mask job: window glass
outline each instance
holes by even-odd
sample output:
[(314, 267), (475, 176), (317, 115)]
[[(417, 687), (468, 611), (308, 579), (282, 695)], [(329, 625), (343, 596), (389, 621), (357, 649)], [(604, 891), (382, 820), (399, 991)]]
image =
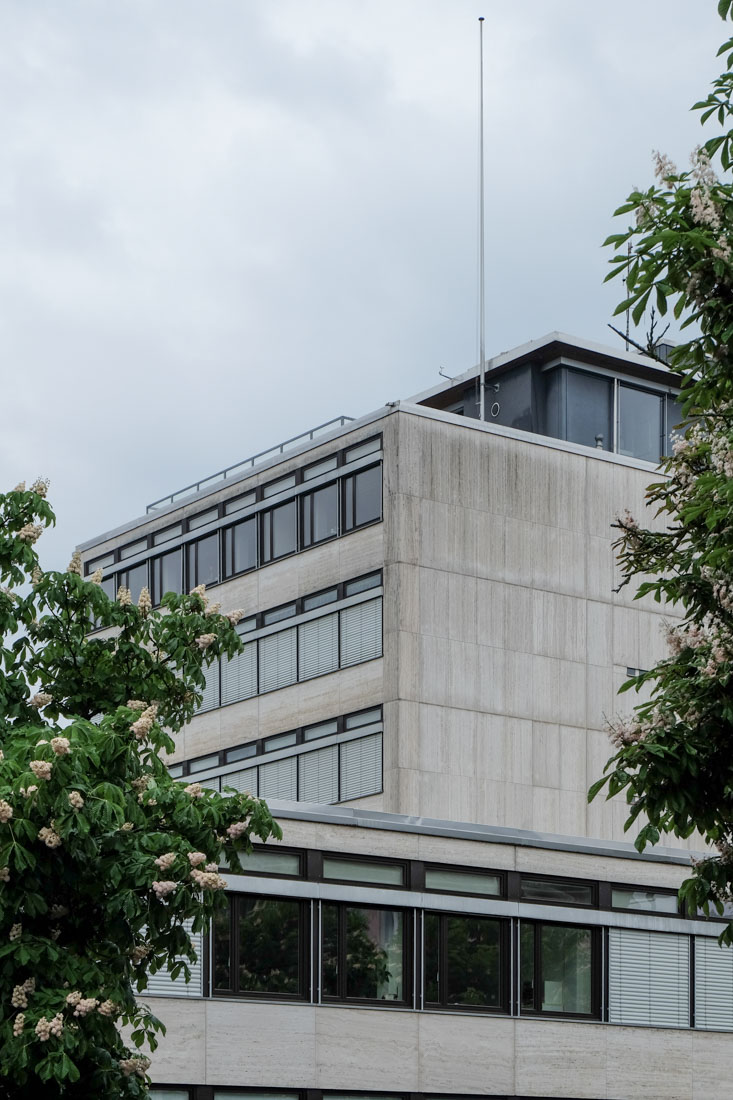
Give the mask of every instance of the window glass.
[(251, 743), (226, 751), (225, 758), (227, 762), (233, 762), (248, 758), (256, 754), (257, 747), (256, 743)]
[(297, 548), (296, 539), (296, 501), (292, 500), (263, 514), (263, 560), (267, 562), (294, 552)]
[(180, 537), (183, 531), (182, 524), (179, 523), (168, 527), (161, 531), (155, 532), (153, 536), (153, 544), (156, 545), (162, 544), (176, 537)]
[(166, 592), (182, 593), (182, 550), (179, 548), (159, 557), (153, 561), (153, 598), (156, 603), (160, 603), (162, 597)]
[(216, 584), (219, 580), (219, 555), (218, 551), (219, 541), (218, 533), (214, 533), (188, 545), (188, 585), (191, 589), (202, 584)]
[(85, 564), (85, 572), (87, 575), (92, 573), (99, 569), (104, 569), (114, 564), (115, 557), (113, 551), (107, 554), (88, 561)]
[(620, 454), (634, 457), (657, 463), (663, 451), (662, 440), (662, 399), (660, 395), (619, 383), (618, 402), (619, 407), (618, 450)]
[(144, 552), (147, 548), (147, 539), (143, 538), (120, 548), (119, 555), (120, 559), (123, 560), (134, 556), (139, 553)]
[(682, 405), (679, 399), (672, 395), (668, 394), (665, 399), (665, 415), (666, 419), (665, 432), (665, 443), (664, 454), (668, 455), (672, 453), (672, 446), (675, 436), (682, 436), (684, 432)]
[(303, 735), (306, 742), (332, 734), (338, 733), (338, 723), (335, 719), (327, 722), (312, 726), (305, 729)]
[(257, 518), (254, 516), (225, 530), (225, 568), (228, 575), (232, 575), (256, 568), (257, 564)]
[(292, 474), (279, 479), (264, 486), (263, 491), (263, 497), (268, 498), (295, 486), (296, 482), (295, 474)]
[(303, 599), (303, 611), (312, 610), (338, 600), (338, 588), (333, 588), (316, 594)]
[(299, 876), (301, 872), (301, 857), (296, 853), (274, 849), (269, 846), (265, 847), (254, 847), (250, 854), (240, 853), (240, 860), (246, 872), (254, 874), (264, 873), (288, 876)]
[(612, 424), (612, 380), (603, 376), (574, 371), (566, 371), (566, 431), (565, 438), (570, 441), (591, 447), (598, 447), (600, 435), (603, 449), (611, 450), (613, 445)]
[(593, 905), (593, 887), (589, 884), (538, 879), (523, 877), (520, 886), (520, 898), (527, 900), (572, 905)]
[(349, 463), (373, 453), (378, 452), (381, 448), (381, 437), (374, 438), (348, 448), (345, 452), (345, 462)]
[(176, 1089), (168, 1089), (150, 1088), (148, 1095), (151, 1100), (189, 1100), (190, 1094), (188, 1090)]
[(171, 777), (175, 778), (179, 777), (183, 775), (183, 764), (175, 764), (169, 766), (168, 770)]
[(296, 614), (297, 609), (295, 602), (272, 610), (267, 612), (263, 615), (263, 621), (264, 625), (271, 625), (292, 617)]
[(193, 516), (188, 519), (188, 529), (193, 530), (197, 529), (218, 518), (218, 508), (214, 507), (206, 511)]
[(130, 589), (131, 597), (133, 603), (137, 603), (143, 587), (148, 585), (148, 563), (144, 562), (133, 568), (118, 574), (120, 584)]
[(256, 502), (256, 493), (252, 491), (225, 503), (225, 514), (229, 514), (234, 513), (252, 505)]
[(425, 883), (426, 889), (486, 896), (499, 896), (503, 890), (500, 875), (468, 872), (438, 868), (426, 868), (425, 875)]
[(357, 473), (344, 479), (344, 531), (381, 519), (382, 495), (382, 473), (381, 464)]
[(426, 914), (425, 921), (426, 1001), (453, 1006), (500, 1008), (502, 1003), (501, 958), (501, 922), (492, 918)]
[(678, 899), (676, 894), (639, 889), (626, 889), (613, 887), (612, 892), (612, 906), (619, 908), (667, 913), (674, 914), (678, 913)]
[(190, 761), (189, 766), (189, 772), (191, 773), (203, 771), (215, 767), (219, 764), (219, 754), (216, 753)]
[(382, 711), (381, 706), (368, 710), (346, 716), (345, 723), (345, 728), (348, 729), (359, 728), (359, 727), (381, 721), (382, 717)]
[(238, 988), (240, 992), (259, 992), (296, 995), (300, 993), (300, 950), (301, 932), (300, 903), (294, 900), (247, 897), (239, 899)]
[(388, 1001), (404, 1001), (406, 992), (404, 969), (404, 916), (400, 910), (355, 907), (324, 904), (322, 908), (323, 916), (323, 989), (326, 996), (353, 999)]
[(115, 599), (117, 590), (117, 579), (113, 574), (108, 577), (103, 579), (100, 586), (109, 598), (113, 600)]
[(378, 883), (389, 885), (403, 885), (405, 880), (405, 866), (374, 862), (345, 859), (334, 857), (324, 856), (323, 863), (323, 876), (327, 879), (343, 880), (353, 882)]
[(302, 496), (302, 516), (303, 546), (310, 546), (338, 535), (338, 482), (334, 483)]
[(380, 573), (374, 573), (346, 583), (345, 588), (345, 595), (348, 597), (376, 587), (380, 587), (382, 580)]
[(338, 460), (336, 454), (306, 467), (303, 471), (303, 481), (311, 480), (332, 470), (336, 469)]
[(521, 999), (522, 1011), (533, 1011), (588, 1015), (592, 1013), (592, 930), (588, 928), (551, 924), (536, 924), (522, 923), (520, 933)]
[(267, 738), (264, 743), (264, 751), (268, 752), (295, 745), (297, 740), (297, 736), (295, 732), (286, 733)]
[(213, 937), (214, 941), (213, 958), (213, 984), (215, 989), (232, 990), (231, 928), (230, 930), (231, 913), (230, 906), (225, 908), (216, 910), (213, 921)]

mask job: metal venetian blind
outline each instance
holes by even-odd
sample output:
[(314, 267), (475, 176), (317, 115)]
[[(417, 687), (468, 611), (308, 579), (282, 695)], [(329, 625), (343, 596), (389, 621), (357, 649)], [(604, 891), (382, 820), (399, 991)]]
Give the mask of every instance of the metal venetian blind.
[(221, 784), (222, 790), (226, 787), (231, 787), (240, 792), (248, 792), (256, 797), (258, 793), (258, 767), (252, 767), (243, 770), (226, 774), (221, 777)]
[(203, 712), (220, 706), (219, 679), (219, 660), (215, 660), (204, 672), (206, 680), (206, 684), (202, 694), (202, 701), (197, 713)]
[(263, 693), (292, 684), (297, 681), (297, 628), (293, 627), (264, 637), (259, 640), (259, 691)]
[(715, 938), (695, 937), (695, 1027), (733, 1031), (733, 952), (729, 946), (721, 947)]
[(382, 790), (382, 734), (379, 733), (345, 743), (340, 746), (340, 802), (377, 793)]
[(345, 667), (380, 656), (382, 652), (382, 596), (377, 598), (345, 609), (340, 612), (341, 620), (341, 667)]
[(338, 745), (333, 745), (318, 750), (301, 754), (298, 758), (299, 774), (299, 800), (313, 803), (332, 804), (338, 802)]
[(222, 658), (221, 667), (221, 697), (222, 705), (249, 698), (257, 694), (257, 642), (250, 642), (245, 644), (243, 651), (230, 659)]
[(281, 760), (261, 765), (259, 769), (259, 778), (260, 796), (266, 798), (275, 798), (296, 801), (297, 797), (297, 757), (293, 756)]
[(690, 963), (689, 936), (613, 928), (609, 932), (609, 1018), (611, 1023), (626, 1024), (643, 1024), (672, 1027), (690, 1027)]
[(299, 637), (299, 679), (304, 680), (336, 670), (339, 665), (338, 612), (302, 624), (298, 627)]
[[(173, 981), (167, 969), (160, 970), (154, 975), (149, 976), (148, 981), (147, 993), (152, 996), (197, 997), (203, 997), (203, 932), (191, 934), (191, 939), (198, 958), (196, 963), (187, 962), (191, 972), (191, 981), (187, 984), (183, 972)], [(184, 921), (184, 928), (190, 933), (192, 921)]]

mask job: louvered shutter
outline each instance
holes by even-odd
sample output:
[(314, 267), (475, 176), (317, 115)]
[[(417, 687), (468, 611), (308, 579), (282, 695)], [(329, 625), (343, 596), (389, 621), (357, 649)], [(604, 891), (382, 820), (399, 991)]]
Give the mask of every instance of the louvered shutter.
[(221, 687), (222, 705), (250, 698), (257, 694), (257, 642), (245, 643), (244, 650), (230, 659), (222, 658), (221, 666)]
[(297, 628), (293, 627), (259, 639), (259, 691), (263, 693), (287, 686), (297, 681)]
[(230, 773), (221, 777), (221, 784), (222, 790), (226, 787), (231, 787), (240, 792), (248, 792), (256, 797), (258, 793), (258, 767), (252, 767), (243, 770)]
[(715, 939), (704, 937), (695, 937), (695, 1027), (733, 1031), (733, 952), (729, 946), (721, 947)]
[(198, 781), (202, 788), (215, 791), (220, 791), (220, 781), (219, 777), (210, 777)]
[(609, 932), (609, 1022), (628, 1025), (639, 1024), (673, 1027), (690, 1027), (690, 963), (689, 936), (613, 928)]
[(198, 709), (197, 713), (201, 713), (220, 706), (219, 697), (219, 661), (215, 660), (204, 672), (206, 679), (206, 685), (203, 691), (203, 695), (201, 704)]
[(299, 625), (299, 679), (304, 680), (337, 670), (339, 666), (338, 613), (334, 613)]
[(380, 656), (382, 652), (382, 597), (347, 608), (340, 612), (341, 620), (341, 667), (347, 667)]
[[(183, 972), (176, 979), (172, 981), (169, 971), (165, 969), (160, 970), (154, 975), (149, 976), (148, 981), (147, 993), (152, 996), (197, 997), (203, 997), (203, 933), (199, 932), (190, 936), (198, 958), (196, 963), (187, 962), (191, 972), (191, 980), (187, 984)], [(184, 921), (184, 928), (190, 932), (192, 921)]]
[(313, 803), (332, 804), (338, 802), (338, 745), (333, 745), (315, 751), (304, 753), (298, 757), (299, 775), (299, 800)]
[(293, 756), (285, 759), (261, 765), (259, 770), (260, 796), (264, 798), (275, 798), (296, 801), (297, 797), (297, 757)]
[(340, 802), (377, 793), (382, 790), (382, 734), (376, 734), (345, 743), (340, 746)]

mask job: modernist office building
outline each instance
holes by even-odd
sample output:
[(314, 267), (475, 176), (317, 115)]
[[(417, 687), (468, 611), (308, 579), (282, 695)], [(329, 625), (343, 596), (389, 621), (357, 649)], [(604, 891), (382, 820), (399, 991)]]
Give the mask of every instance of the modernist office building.
[(733, 1061), (733, 954), (717, 947), (720, 923), (680, 911), (675, 890), (689, 871), (689, 847), (675, 840), (639, 856), (624, 829), (625, 803), (585, 800), (611, 751), (603, 722), (617, 710), (616, 690), (634, 669), (648, 668), (663, 652), (663, 615), (658, 605), (617, 586), (611, 522), (622, 508), (642, 514), (644, 489), (679, 417), (674, 377), (658, 362), (554, 334), (490, 361), (485, 422), (477, 420), (475, 371), (404, 403), (336, 423), (155, 503), (143, 516), (83, 545), (87, 573), (103, 565), (110, 596), (118, 587), (187, 590), (204, 581), (224, 608), (245, 607), (241, 655), (212, 667), (201, 711), (179, 740), (170, 770), (188, 782), (250, 790), (268, 799), (284, 830), (284, 843), (258, 849), (245, 875), (228, 875), (230, 908), (200, 947), (200, 964), (189, 987), (157, 976), (155, 1008), (169, 1029), (151, 1067), (161, 1099), (220, 1100), (267, 1095), (293, 1100), (351, 1095), (412, 1100), (423, 1097), (694, 1098), (730, 1094)]

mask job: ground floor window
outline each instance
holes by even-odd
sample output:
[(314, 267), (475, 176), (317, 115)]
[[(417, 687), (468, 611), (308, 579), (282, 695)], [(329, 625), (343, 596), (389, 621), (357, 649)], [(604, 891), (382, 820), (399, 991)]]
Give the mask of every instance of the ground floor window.
[(532, 923), (522, 922), (519, 933), (520, 943), (520, 1012), (590, 1016), (598, 1013), (598, 1000), (594, 983), (595, 959), (597, 954), (596, 935), (593, 929), (587, 927), (549, 923)]

